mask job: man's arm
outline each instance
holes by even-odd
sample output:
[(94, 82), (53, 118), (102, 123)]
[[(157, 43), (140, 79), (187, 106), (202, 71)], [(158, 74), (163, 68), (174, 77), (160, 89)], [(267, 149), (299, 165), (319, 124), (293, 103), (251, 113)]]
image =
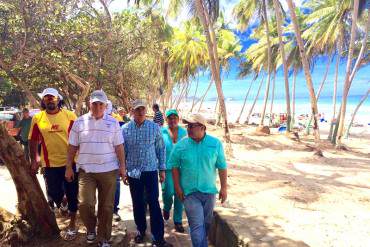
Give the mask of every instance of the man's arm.
[(179, 167), (176, 167), (172, 168), (172, 174), (175, 190), (177, 197), (182, 201), (185, 199), (184, 194), (180, 185), (180, 172), (178, 168)]
[(30, 139), (29, 142), (29, 148), (30, 152), (31, 164), (35, 162), (36, 162), (37, 153), (38, 151), (38, 142), (39, 141)]
[(219, 194), (219, 198), (221, 201), (221, 203), (224, 203), (226, 201), (227, 197), (227, 169), (218, 169), (218, 172), (221, 186)]
[(161, 172), (162, 171), (166, 170), (166, 166), (165, 162), (166, 158), (166, 153), (165, 146), (162, 134), (158, 126), (157, 133), (155, 143), (156, 157), (157, 155), (158, 163), (158, 168)]
[(80, 147), (76, 146), (69, 144), (67, 154), (67, 165), (66, 163), (67, 168), (72, 168), (74, 161), (74, 159), (79, 148)]
[(125, 157), (125, 153), (124, 149), (123, 144), (121, 144), (116, 146), (115, 147), (115, 152), (120, 165), (119, 170), (120, 170), (120, 174), (123, 180), (125, 178), (126, 174)]
[(67, 154), (67, 162), (66, 166), (65, 177), (68, 182), (70, 182), (74, 179), (74, 175), (73, 166), (75, 156), (79, 148), (80, 147), (69, 144)]

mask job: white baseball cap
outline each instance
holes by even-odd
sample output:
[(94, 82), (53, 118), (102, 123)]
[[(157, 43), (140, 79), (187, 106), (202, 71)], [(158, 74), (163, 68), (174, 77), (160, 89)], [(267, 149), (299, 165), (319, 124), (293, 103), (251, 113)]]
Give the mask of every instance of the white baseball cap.
[(52, 88), (46, 88), (46, 90), (45, 88), (41, 94), (41, 98), (45, 97), (47, 95), (51, 95), (55, 97), (60, 97), (60, 95), (56, 89)]
[(101, 103), (107, 104), (108, 100), (106, 95), (104, 91), (100, 90), (95, 90), (95, 92), (94, 90), (90, 96), (90, 103), (99, 102), (103, 102)]
[(189, 123), (198, 123), (203, 125), (206, 126), (206, 121), (205, 117), (198, 113), (194, 113), (190, 115), (183, 119), (185, 120), (182, 121)]

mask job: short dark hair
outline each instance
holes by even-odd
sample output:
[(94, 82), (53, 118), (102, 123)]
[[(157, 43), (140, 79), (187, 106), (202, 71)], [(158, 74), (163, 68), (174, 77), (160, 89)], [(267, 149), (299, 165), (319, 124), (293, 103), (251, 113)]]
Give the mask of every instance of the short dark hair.
[(156, 102), (155, 105), (154, 103), (152, 107), (154, 108), (152, 109), (159, 110), (159, 106)]
[(29, 109), (27, 108), (23, 108), (22, 112), (24, 113), (28, 113), (29, 111)]

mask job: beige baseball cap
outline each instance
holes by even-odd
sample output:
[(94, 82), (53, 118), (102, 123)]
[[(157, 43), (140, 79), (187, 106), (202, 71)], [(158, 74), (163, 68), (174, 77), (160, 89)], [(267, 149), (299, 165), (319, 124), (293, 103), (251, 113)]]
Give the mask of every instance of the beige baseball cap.
[(198, 123), (203, 125), (206, 126), (206, 120), (204, 116), (198, 113), (195, 113), (191, 114), (189, 116), (185, 117), (183, 121), (187, 123)]
[(146, 108), (146, 103), (145, 101), (140, 99), (136, 99), (133, 103), (132, 106), (134, 110), (140, 107), (142, 107)]

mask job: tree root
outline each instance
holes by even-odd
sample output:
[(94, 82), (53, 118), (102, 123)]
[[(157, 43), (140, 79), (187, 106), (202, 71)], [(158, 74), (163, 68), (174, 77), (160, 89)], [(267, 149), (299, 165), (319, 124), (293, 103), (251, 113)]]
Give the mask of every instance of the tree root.
[(0, 246), (10, 246), (12, 247), (21, 246), (28, 242), (34, 235), (31, 227), (26, 221), (14, 216), (10, 220), (9, 213), (4, 210), (0, 208)]

